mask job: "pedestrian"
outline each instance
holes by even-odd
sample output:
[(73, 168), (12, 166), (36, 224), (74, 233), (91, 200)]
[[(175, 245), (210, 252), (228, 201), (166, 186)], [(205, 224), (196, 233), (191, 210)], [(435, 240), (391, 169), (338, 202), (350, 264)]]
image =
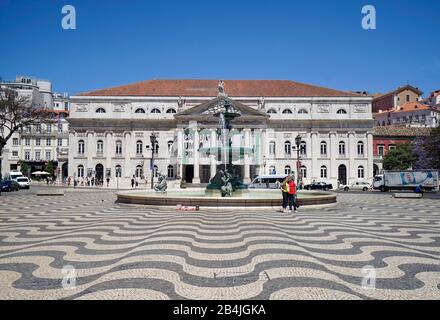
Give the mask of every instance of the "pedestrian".
[(134, 188), (135, 184), (135, 177), (134, 174), (131, 180), (131, 187)]
[(283, 213), (287, 213), (288, 200), (289, 184), (291, 178), (289, 177), (291, 176), (287, 176), (283, 182), (282, 182), (280, 187), (282, 194), (282, 203)]
[(108, 177), (106, 178), (107, 186), (108, 187), (109, 187), (110, 177)]
[(292, 211), (292, 208), (296, 213), (297, 209), (297, 187), (294, 179), (290, 179), (290, 180), (288, 183), (289, 187), (288, 188), (288, 197), (289, 213), (293, 212)]
[(75, 177), (74, 182), (74, 188), (76, 188), (78, 183), (78, 181)]
[(422, 198), (424, 197), (424, 192), (423, 187), (421, 184), (417, 186), (415, 190), (415, 193), (420, 194), (421, 194)]
[(95, 177), (92, 177), (91, 180), (91, 186), (93, 187), (95, 183)]
[(71, 179), (70, 175), (67, 179), (67, 184), (69, 187), (71, 183)]

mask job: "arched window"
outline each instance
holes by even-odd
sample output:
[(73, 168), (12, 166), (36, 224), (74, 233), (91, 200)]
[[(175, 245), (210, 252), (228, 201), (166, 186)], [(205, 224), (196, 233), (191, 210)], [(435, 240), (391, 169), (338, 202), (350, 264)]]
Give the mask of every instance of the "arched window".
[(285, 166), (284, 171), (284, 172), (286, 175), (290, 175), (291, 173), (291, 167), (289, 166)]
[(166, 113), (176, 114), (177, 113), (175, 109), (173, 108), (171, 108), (167, 110)]
[(357, 148), (358, 156), (364, 156), (364, 143), (361, 141), (359, 141), (357, 145)]
[(167, 168), (167, 177), (171, 179), (174, 178), (174, 166), (170, 165)]
[(136, 143), (136, 154), (138, 155), (142, 155), (143, 153), (143, 144), (141, 140), (138, 140)]
[(307, 154), (307, 145), (305, 141), (302, 141), (300, 144), (300, 155), (302, 156), (306, 156)]
[(269, 155), (270, 155), (274, 156), (276, 151), (275, 152), (276, 148), (276, 145), (274, 141), (270, 141), (269, 146)]
[(84, 140), (79, 140), (78, 143), (78, 154), (84, 154), (85, 150), (85, 144)]
[(271, 175), (275, 175), (276, 174), (276, 170), (275, 166), (270, 166), (269, 170), (269, 174)]
[(320, 145), (320, 152), (321, 156), (326, 156), (327, 154), (327, 143), (324, 141), (322, 141)]
[(116, 140), (116, 155), (122, 155), (122, 141), (118, 140), (117, 142)]
[(157, 108), (155, 108), (151, 110), (151, 113), (156, 114), (158, 114), (162, 112)]
[(141, 165), (137, 165), (136, 168), (135, 175), (138, 179), (139, 178), (143, 179), (143, 169)]
[(282, 113), (285, 114), (292, 114), (293, 112), (289, 109), (284, 109)]
[(301, 178), (307, 178), (307, 170), (306, 166), (301, 166), (300, 169)]
[(277, 111), (275, 109), (271, 109), (266, 112), (269, 114), (277, 114)]
[(103, 153), (104, 145), (103, 141), (102, 140), (98, 140), (97, 143), (97, 152), (98, 154), (102, 154)]
[(168, 152), (170, 155), (172, 152), (172, 150), (174, 142), (170, 140), (170, 141), (167, 142), (167, 146)]
[(122, 169), (121, 165), (117, 165), (115, 168), (115, 175), (117, 178), (121, 178), (122, 176)]
[(146, 113), (144, 109), (142, 108), (137, 108), (135, 111), (135, 113)]
[(97, 110), (96, 108), (96, 113), (106, 113), (106, 110), (103, 108), (98, 108)]
[(77, 169), (78, 178), (83, 177), (84, 177), (84, 167), (83, 165), (79, 165)]
[(157, 179), (159, 171), (158, 170), (158, 166), (156, 165), (154, 165), (154, 172), (153, 170), (154, 174), (154, 178), (155, 176)]
[(365, 171), (363, 166), (359, 166), (358, 169), (358, 178), (361, 179), (365, 178)]
[(327, 178), (327, 167), (325, 166), (321, 166), (320, 170), (321, 176), (320, 174), (321, 178)]
[(339, 109), (337, 112), (337, 114), (347, 114), (347, 111), (344, 109)]
[(300, 109), (298, 112), (298, 114), (308, 114), (308, 111), (305, 109)]
[(341, 156), (345, 156), (346, 152), (346, 147), (345, 142), (341, 141), (339, 143), (339, 155)]
[(287, 156), (291, 156), (291, 149), (292, 151), (291, 143), (290, 141), (286, 141), (284, 145), (285, 150), (283, 151), (285, 151), (285, 155)]

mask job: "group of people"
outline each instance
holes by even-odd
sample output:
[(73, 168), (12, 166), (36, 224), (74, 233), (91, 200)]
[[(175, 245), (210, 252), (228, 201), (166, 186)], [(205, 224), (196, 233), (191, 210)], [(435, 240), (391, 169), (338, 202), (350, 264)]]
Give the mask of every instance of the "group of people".
[(280, 184), (280, 188), (282, 193), (283, 200), (282, 201), (283, 213), (287, 213), (287, 209), (290, 214), (292, 211), (296, 212), (299, 206), (297, 200), (297, 186), (293, 177), (291, 176), (287, 176), (285, 180)]
[[(92, 178), (86, 177), (86, 179), (82, 178), (81, 176), (78, 180), (78, 178), (74, 178), (73, 181), (73, 185), (74, 187), (81, 186), (89, 186), (87, 187), (94, 186), (103, 186), (104, 184), (104, 180), (103, 178), (99, 178), (91, 177)], [(69, 186), (70, 186), (72, 182), (72, 178), (69, 176), (66, 181), (68, 187)], [(108, 177), (107, 176), (106, 181), (107, 187), (109, 187), (110, 182), (110, 178)]]

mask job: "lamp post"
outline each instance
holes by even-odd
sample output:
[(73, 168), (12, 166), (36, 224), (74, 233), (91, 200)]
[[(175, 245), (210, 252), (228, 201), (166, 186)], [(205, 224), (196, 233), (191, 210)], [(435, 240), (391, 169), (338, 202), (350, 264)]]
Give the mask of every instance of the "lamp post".
[(300, 146), (302, 139), (302, 138), (299, 134), (295, 139), (296, 148), (297, 154), (297, 160), (296, 164), (297, 170), (297, 186), (299, 189), (300, 183)]
[(152, 154), (151, 157), (151, 161), (150, 165), (151, 173), (151, 189), (155, 188), (154, 187), (154, 159), (155, 147), (157, 142), (157, 138), (154, 132), (150, 134), (151, 150)]

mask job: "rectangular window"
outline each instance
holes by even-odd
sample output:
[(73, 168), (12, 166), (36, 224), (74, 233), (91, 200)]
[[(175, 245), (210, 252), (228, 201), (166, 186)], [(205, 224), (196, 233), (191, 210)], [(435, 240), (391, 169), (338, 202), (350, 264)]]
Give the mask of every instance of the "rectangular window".
[(52, 129), (52, 125), (51, 124), (47, 124), (47, 133), (51, 133)]
[(45, 155), (46, 153), (46, 158), (44, 158), (48, 161), (51, 160), (51, 151), (46, 151)]
[(14, 146), (18, 146), (19, 144), (19, 139), (17, 138), (13, 138), (13, 144)]
[(46, 140), (46, 146), (51, 146), (51, 140), (52, 139), (48, 138)]
[(385, 149), (384, 145), (379, 145), (378, 148), (378, 155), (383, 156), (384, 154), (384, 147)]
[(30, 138), (25, 138), (25, 144), (26, 146), (30, 146)]
[(25, 151), (25, 160), (29, 161), (30, 159), (30, 151)]
[(57, 140), (57, 144), (58, 146), (62, 146), (63, 145), (62, 140), (62, 138), (58, 138)]
[(58, 126), (57, 131), (58, 129), (58, 133), (62, 133), (63, 129), (63, 127), (61, 123), (59, 123)]
[(396, 149), (396, 145), (389, 145), (389, 149), (390, 151), (394, 149)]
[(36, 146), (40, 146), (41, 144), (41, 138), (36, 138), (36, 143), (35, 141)]
[(12, 154), (13, 157), (18, 157), (18, 151), (13, 151)]
[(40, 161), (41, 159), (41, 152), (40, 151), (36, 151), (35, 154), (35, 159), (36, 161)]

